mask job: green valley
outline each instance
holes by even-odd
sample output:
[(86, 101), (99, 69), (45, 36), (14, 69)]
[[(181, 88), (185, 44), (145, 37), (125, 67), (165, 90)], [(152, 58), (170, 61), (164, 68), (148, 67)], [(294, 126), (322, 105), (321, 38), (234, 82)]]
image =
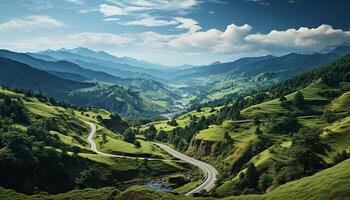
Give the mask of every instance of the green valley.
[(2, 2), (0, 8), (0, 200), (159, 200), (350, 200), (350, 26), (346, 19), (350, 19), (350, 0), (317, 1), (297, 0), (97, 0), (65, 0), (61, 1), (39, 0), (12, 0)]

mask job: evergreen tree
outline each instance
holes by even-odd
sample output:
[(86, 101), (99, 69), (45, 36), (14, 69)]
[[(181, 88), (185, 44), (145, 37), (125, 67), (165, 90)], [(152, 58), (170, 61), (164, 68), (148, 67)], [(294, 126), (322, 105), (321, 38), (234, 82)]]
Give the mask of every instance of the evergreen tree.
[(293, 102), (294, 106), (298, 108), (302, 108), (304, 106), (305, 102), (303, 93), (300, 91), (298, 91), (295, 95)]
[(131, 129), (126, 129), (123, 134), (124, 140), (125, 141), (129, 143), (130, 143), (134, 144), (136, 139), (134, 131)]
[(251, 162), (248, 166), (247, 171), (246, 169), (245, 177), (247, 185), (252, 188), (256, 188), (257, 186), (258, 177), (259, 175), (257, 170), (254, 164), (252, 163)]
[(156, 128), (152, 123), (146, 131), (145, 134), (146, 139), (150, 140), (154, 140), (157, 134), (157, 132)]

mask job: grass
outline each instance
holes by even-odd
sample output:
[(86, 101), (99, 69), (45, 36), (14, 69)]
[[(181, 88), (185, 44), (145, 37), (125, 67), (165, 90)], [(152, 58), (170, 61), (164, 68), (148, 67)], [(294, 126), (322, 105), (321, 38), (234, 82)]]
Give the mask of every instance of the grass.
[[(269, 115), (273, 113), (287, 113), (288, 111), (287, 109), (282, 107), (280, 102), (279, 99), (274, 99), (269, 101), (258, 104), (242, 110), (242, 115), (247, 118), (250, 119), (257, 116), (263, 117)], [(315, 101), (313, 100), (322, 101), (326, 101), (328, 100), (324, 97), (320, 96), (319, 92), (327, 88), (326, 86), (320, 83), (313, 83), (307, 87), (300, 90), (303, 93), (305, 100), (310, 101)], [(294, 98), (296, 92), (290, 94), (285, 96), (286, 97), (288, 102), (291, 102)], [(347, 88), (349, 86), (345, 84), (345, 85), (341, 87)]]
[(180, 187), (173, 190), (171, 191), (175, 193), (184, 194), (194, 188), (201, 184), (204, 181), (200, 180), (195, 180), (197, 181), (192, 181)]
[(120, 139), (117, 139), (107, 136), (107, 142), (101, 145), (102, 137), (97, 136), (96, 135), (94, 139), (97, 145), (99, 150), (103, 152), (121, 155), (137, 156), (152, 157), (165, 158), (169, 158), (169, 156), (161, 151), (157, 147), (150, 143), (146, 141), (140, 140), (141, 146), (142, 147), (138, 148), (133, 144), (124, 141)]
[(350, 109), (349, 104), (350, 106), (350, 92), (345, 92), (347, 93), (344, 93), (339, 97), (337, 99), (333, 100), (330, 106), (330, 110), (332, 110), (334, 112), (342, 112), (349, 111)]
[[(274, 199), (295, 200), (317, 200), (340, 199), (350, 199), (350, 169), (349, 171), (350, 163), (349, 159), (331, 168), (322, 171), (312, 176), (303, 178), (299, 180), (290, 182), (277, 188), (273, 191), (265, 195), (259, 196), (252, 196), (251, 200), (252, 199), (263, 199), (270, 200)], [(236, 198), (226, 198), (229, 199), (242, 199), (238, 197)]]
[(332, 151), (329, 154), (325, 159), (329, 162), (332, 162), (332, 158), (339, 152), (343, 150), (350, 150), (350, 144), (349, 146), (350, 140), (350, 116), (347, 117), (342, 119), (331, 124), (323, 129), (324, 131), (321, 136), (323, 142), (327, 144), (331, 147)]

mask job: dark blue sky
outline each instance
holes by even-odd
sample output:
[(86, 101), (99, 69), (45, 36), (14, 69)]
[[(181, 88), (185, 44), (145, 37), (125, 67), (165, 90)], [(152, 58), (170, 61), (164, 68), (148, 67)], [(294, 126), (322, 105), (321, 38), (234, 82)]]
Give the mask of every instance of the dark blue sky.
[[(298, 28), (302, 26), (311, 27), (317, 27), (322, 24), (330, 24), (335, 28), (346, 29), (346, 30), (350, 29), (350, 1), (346, 0), (297, 0), (293, 1), (283, 0), (267, 0), (262, 2), (268, 3), (268, 5), (263, 5), (259, 3), (260, 1), (231, 0), (224, 4), (219, 4), (211, 3), (205, 4), (203, 9), (196, 10), (192, 15), (194, 19), (200, 19), (204, 28), (209, 28), (215, 25), (222, 30), (227, 24), (234, 23), (239, 25), (246, 24), (250, 24), (256, 31), (265, 33), (274, 29), (277, 30), (285, 30), (291, 28)], [(210, 14), (205, 11), (210, 10), (215, 11), (215, 14)]]

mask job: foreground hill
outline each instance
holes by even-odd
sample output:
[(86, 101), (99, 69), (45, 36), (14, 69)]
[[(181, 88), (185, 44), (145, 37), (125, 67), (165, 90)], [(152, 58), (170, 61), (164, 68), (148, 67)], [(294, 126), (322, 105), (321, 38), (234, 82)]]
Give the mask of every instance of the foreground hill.
[[(347, 160), (335, 166), (315, 174), (315, 175), (291, 182), (279, 187), (273, 191), (263, 195), (247, 195), (225, 198), (225, 200), (304, 200), (318, 200), (341, 199), (350, 199), (350, 191), (347, 189), (350, 188), (350, 160)], [(137, 187), (131, 188), (124, 192), (120, 192), (114, 188), (110, 187), (109, 188), (95, 189), (76, 190), (66, 193), (55, 195), (50, 195), (50, 196), (41, 194), (32, 196), (28, 196), (23, 194), (17, 193), (11, 190), (0, 188), (0, 198), (6, 200), (25, 200), (48, 199), (52, 200), (71, 199), (98, 199), (105, 200), (110, 199), (127, 200), (132, 199), (136, 200), (157, 199), (165, 199), (169, 200), (176, 199), (186, 199), (190, 200), (201, 199), (215, 199), (213, 198), (200, 198), (177, 196), (165, 193), (160, 193), (147, 189)]]

